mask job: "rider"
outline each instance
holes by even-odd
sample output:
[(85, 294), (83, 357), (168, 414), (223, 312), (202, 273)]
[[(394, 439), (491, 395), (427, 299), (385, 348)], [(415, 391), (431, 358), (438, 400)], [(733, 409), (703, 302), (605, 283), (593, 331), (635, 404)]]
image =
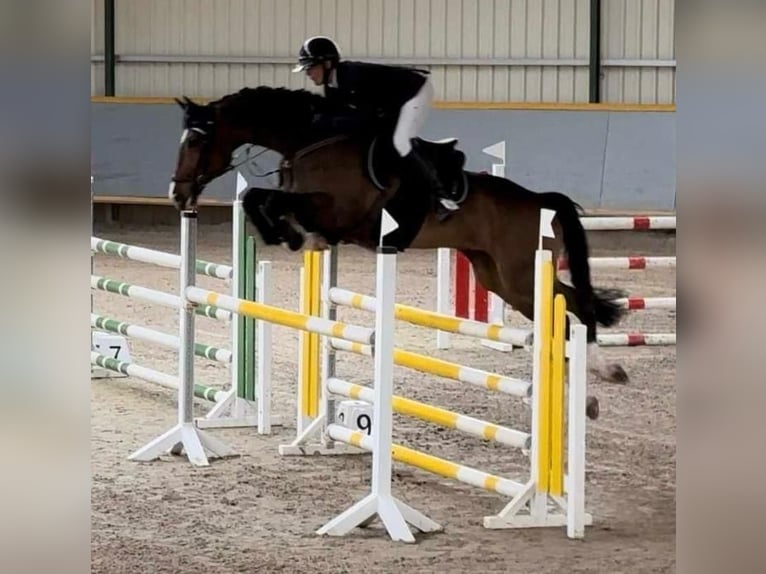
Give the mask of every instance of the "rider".
[(417, 136), (425, 122), (433, 96), (433, 86), (427, 76), (428, 72), (410, 68), (352, 61), (341, 61), (338, 47), (332, 39), (324, 36), (316, 36), (306, 39), (299, 51), (298, 64), (292, 72), (304, 71), (314, 84), (323, 86), (325, 96), (340, 108), (352, 109), (364, 119), (396, 119), (396, 126), (393, 133), (393, 144), (399, 156), (405, 159), (409, 168), (423, 177), (444, 208), (450, 212), (458, 208), (455, 202), (445, 197), (444, 187), (429, 161), (412, 146), (411, 139)]

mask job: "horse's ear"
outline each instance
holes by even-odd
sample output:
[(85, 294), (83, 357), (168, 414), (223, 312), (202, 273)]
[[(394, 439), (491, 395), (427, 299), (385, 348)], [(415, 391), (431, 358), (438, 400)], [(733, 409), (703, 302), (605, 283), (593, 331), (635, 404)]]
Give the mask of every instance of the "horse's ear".
[(188, 104), (184, 101), (181, 100), (177, 98), (174, 98), (174, 100), (181, 108), (185, 110), (186, 109)]

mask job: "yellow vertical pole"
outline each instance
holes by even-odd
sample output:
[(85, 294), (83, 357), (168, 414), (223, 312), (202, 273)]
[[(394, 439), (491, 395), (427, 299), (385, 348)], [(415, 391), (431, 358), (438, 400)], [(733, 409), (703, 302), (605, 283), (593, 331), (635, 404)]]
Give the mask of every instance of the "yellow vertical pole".
[(564, 393), (566, 313), (566, 300), (562, 294), (557, 294), (554, 300), (554, 309), (551, 358), (552, 364), (550, 390), (551, 411), (550, 424), (551, 439), (550, 464), (550, 494), (556, 496), (563, 496), (564, 490)]
[[(301, 347), (302, 358), (300, 379), (303, 391), (301, 395), (302, 400), (301, 409), (303, 416), (311, 418), (317, 418), (319, 411), (319, 335), (312, 333), (303, 333), (301, 340)], [(313, 316), (319, 316), (321, 311), (321, 251), (305, 251), (304, 256), (304, 265), (301, 312)]]
[[(318, 334), (310, 333), (308, 337), (309, 353), (309, 380), (308, 409), (307, 414), (312, 418), (318, 417), (319, 412), (319, 364), (320, 360), (319, 351), (319, 347), (320, 339)], [(320, 316), (321, 310), (321, 252), (317, 251), (308, 252), (308, 258), (310, 262), (310, 271), (309, 275), (310, 287), (310, 309), (308, 314), (314, 316)]]
[[(300, 386), (299, 397), (301, 402), (300, 411), (302, 417), (307, 417), (309, 410), (309, 396), (311, 364), (310, 357), (309, 333), (305, 332), (300, 332), (299, 337), (301, 349), (301, 359)], [(304, 253), (303, 271), (301, 275), (301, 291), (300, 312), (304, 314), (309, 314), (311, 303), (312, 294), (311, 289), (311, 269), (309, 252)]]
[[(301, 353), (302, 353), (303, 370), (301, 374), (302, 394), (303, 403), (301, 409), (305, 417), (316, 418), (319, 414), (319, 336), (315, 333), (307, 333), (303, 336)], [(303, 256), (303, 266), (304, 270), (303, 281), (303, 298), (301, 312), (307, 315), (318, 317), (320, 313), (321, 293), (321, 251), (306, 251)]]
[(547, 493), (550, 487), (551, 423), (551, 391), (550, 387), (551, 369), (553, 283), (554, 273), (552, 262), (544, 262), (542, 271), (541, 300), (541, 314), (540, 371), (539, 399), (540, 409), (540, 427), (537, 431), (538, 449), (538, 477), (537, 492), (542, 493)]

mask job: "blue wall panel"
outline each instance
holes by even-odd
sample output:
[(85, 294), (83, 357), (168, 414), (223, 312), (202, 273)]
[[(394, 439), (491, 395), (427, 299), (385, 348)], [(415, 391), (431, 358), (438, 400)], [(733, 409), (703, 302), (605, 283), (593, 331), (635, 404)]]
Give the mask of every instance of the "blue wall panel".
[[(536, 191), (559, 191), (569, 195), (588, 209), (596, 208), (669, 210), (675, 207), (675, 114), (637, 112), (491, 110), (438, 110), (432, 110), (423, 135), (430, 138), (458, 137), (460, 149), (467, 153), (467, 169), (490, 171), (493, 159), (481, 150), (500, 141), (506, 141), (506, 176)], [(175, 165), (181, 129), (181, 110), (174, 104), (115, 104), (93, 103), (92, 108), (92, 141), (94, 189), (97, 196), (167, 197), (167, 190)], [(255, 172), (263, 173), (277, 167), (278, 155), (270, 153), (258, 158), (258, 167), (245, 174), (251, 184), (272, 187), (277, 178), (257, 178)], [(207, 187), (205, 197), (230, 200), (234, 192), (234, 175), (229, 174)]]

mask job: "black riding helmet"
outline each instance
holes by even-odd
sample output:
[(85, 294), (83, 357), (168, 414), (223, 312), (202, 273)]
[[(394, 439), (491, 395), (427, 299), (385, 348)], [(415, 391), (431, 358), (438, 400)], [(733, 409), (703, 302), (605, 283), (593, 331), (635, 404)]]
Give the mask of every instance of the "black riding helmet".
[(325, 61), (329, 61), (335, 64), (340, 60), (340, 54), (338, 48), (333, 40), (324, 36), (314, 36), (306, 40), (300, 48), (298, 59), (298, 65), (293, 68), (293, 72), (301, 72), (314, 65)]

